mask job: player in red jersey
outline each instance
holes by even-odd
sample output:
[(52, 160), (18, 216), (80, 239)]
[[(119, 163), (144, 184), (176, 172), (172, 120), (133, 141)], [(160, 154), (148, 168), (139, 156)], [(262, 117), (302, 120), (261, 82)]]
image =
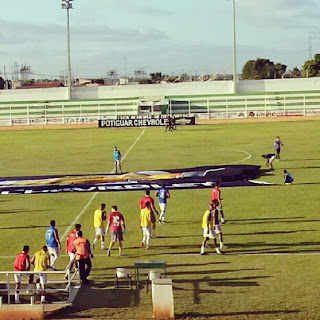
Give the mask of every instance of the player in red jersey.
[[(29, 271), (30, 269), (30, 258), (28, 254), (29, 250), (29, 246), (27, 245), (26, 244), (23, 248), (22, 252), (16, 255), (16, 257), (14, 263), (14, 271)], [(14, 276), (16, 285), (15, 286), (16, 291), (15, 292), (15, 303), (21, 303), (19, 299), (19, 291), (21, 284), (21, 276), (29, 277), (29, 281), (26, 292), (27, 294), (30, 289), (30, 287), (33, 282), (34, 277), (33, 274), (28, 274), (24, 273), (20, 274), (15, 272)]]
[[(72, 268), (75, 263), (75, 251), (73, 247), (73, 243), (74, 241), (77, 237), (77, 232), (81, 230), (81, 224), (75, 224), (75, 229), (69, 232), (69, 233), (66, 239), (66, 253), (69, 255), (70, 261), (66, 268), (66, 273), (69, 269), (71, 271)], [(65, 276), (65, 279), (67, 279), (67, 273)], [(76, 268), (78, 267), (76, 266), (75, 266)]]
[(214, 187), (211, 191), (211, 203), (215, 202), (213, 201), (218, 201), (218, 204), (217, 208), (220, 213), (221, 217), (221, 223), (223, 223), (223, 224), (227, 222), (224, 218), (223, 210), (221, 200), (221, 192), (219, 188), (219, 183), (216, 183)]
[(107, 251), (107, 255), (110, 256), (111, 254), (111, 250), (116, 241), (119, 241), (119, 256), (124, 255), (122, 252), (122, 248), (123, 234), (125, 231), (125, 224), (123, 215), (119, 212), (117, 206), (112, 206), (111, 210), (112, 211), (108, 213), (107, 220), (106, 235), (110, 227), (111, 236), (111, 240)]
[(152, 224), (152, 231), (153, 231), (151, 235), (153, 236), (156, 234), (154, 234), (156, 227), (156, 219), (154, 213), (155, 211), (158, 216), (158, 212), (154, 205), (154, 201), (152, 197), (150, 196), (150, 192), (149, 190), (145, 190), (145, 196), (141, 197), (140, 200), (140, 210), (145, 208), (146, 206), (146, 202), (148, 202), (150, 203), (151, 211), (150, 215)]

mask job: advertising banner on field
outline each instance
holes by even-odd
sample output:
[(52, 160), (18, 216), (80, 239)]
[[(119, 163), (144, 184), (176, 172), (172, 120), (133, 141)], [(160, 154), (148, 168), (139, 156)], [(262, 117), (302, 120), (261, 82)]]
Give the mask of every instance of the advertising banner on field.
[(253, 180), (259, 176), (260, 166), (254, 165), (213, 165), (188, 168), (151, 170), (131, 172), (120, 174), (95, 174), (36, 176), (8, 177), (4, 177), (0, 178), (0, 195), (21, 194), (53, 193), (66, 192), (96, 192), (147, 190), (146, 189), (156, 190), (164, 186), (169, 189), (184, 189), (207, 188), (213, 187), (215, 183), (219, 182), (221, 187), (267, 185), (271, 183)]
[[(107, 119), (99, 120), (99, 128), (106, 127), (124, 127), (159, 126), (168, 126), (170, 122), (170, 117), (165, 115), (156, 115), (152, 116), (119, 116), (114, 119)], [(176, 116), (171, 118), (175, 123), (175, 125), (195, 125), (195, 117), (184, 117)]]

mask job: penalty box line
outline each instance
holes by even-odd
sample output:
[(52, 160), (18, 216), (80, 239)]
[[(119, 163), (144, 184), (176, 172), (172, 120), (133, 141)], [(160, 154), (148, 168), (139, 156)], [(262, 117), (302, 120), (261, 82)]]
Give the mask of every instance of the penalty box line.
[[(91, 197), (86, 204), (80, 211), (72, 222), (62, 235), (61, 240), (65, 239), (68, 234), (75, 224), (82, 216), (86, 210), (90, 205), (95, 198), (97, 196), (98, 192), (95, 192)], [(121, 160), (121, 162), (123, 162), (129, 153), (134, 147), (140, 139), (143, 134), (144, 134), (145, 130), (145, 127), (133, 143), (129, 148), (124, 155)], [(113, 173), (115, 172), (113, 169)]]

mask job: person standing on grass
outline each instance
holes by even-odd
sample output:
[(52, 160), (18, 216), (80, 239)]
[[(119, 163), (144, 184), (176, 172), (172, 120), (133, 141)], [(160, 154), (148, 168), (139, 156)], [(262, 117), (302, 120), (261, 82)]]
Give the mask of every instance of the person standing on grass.
[(209, 208), (205, 212), (202, 219), (203, 236), (203, 240), (200, 252), (201, 256), (205, 254), (205, 249), (208, 239), (212, 239), (214, 243), (215, 250), (217, 254), (221, 254), (216, 241), (214, 227), (214, 214), (215, 216), (214, 210), (214, 206), (211, 204), (209, 204)]
[(140, 200), (140, 210), (145, 208), (146, 206), (146, 202), (150, 202), (149, 203), (151, 210), (150, 216), (151, 214), (152, 231), (151, 236), (152, 236), (156, 235), (154, 234), (156, 227), (156, 219), (154, 213), (155, 211), (158, 216), (158, 212), (156, 208), (155, 207), (153, 198), (150, 196), (150, 192), (149, 190), (145, 190), (145, 196), (141, 197)]
[(118, 168), (119, 166), (119, 171), (120, 175), (122, 173), (121, 166), (121, 156), (120, 149), (119, 151), (115, 145), (113, 152), (114, 164), (114, 172), (117, 173), (118, 173)]
[[(81, 225), (79, 224), (75, 224), (75, 229), (69, 232), (69, 233), (66, 239), (66, 252), (69, 256), (70, 261), (69, 262), (68, 266), (66, 268), (66, 273), (69, 269), (71, 271), (73, 266), (75, 263), (75, 252), (73, 247), (73, 243), (76, 238), (76, 233), (81, 230)], [(65, 276), (65, 279), (67, 279), (67, 273)], [(77, 268), (77, 266), (74, 267)]]
[(150, 246), (151, 228), (152, 221), (151, 220), (151, 214), (152, 210), (151, 205), (149, 201), (146, 201), (145, 204), (144, 208), (141, 209), (140, 214), (140, 226), (142, 230), (143, 236), (141, 243), (141, 247), (146, 247), (146, 250), (149, 250)]
[(59, 250), (61, 250), (61, 245), (58, 234), (58, 230), (55, 227), (55, 220), (51, 220), (49, 225), (51, 226), (46, 229), (45, 239), (46, 237), (46, 243), (49, 255), (50, 255), (50, 268), (56, 272), (55, 263), (59, 256)]
[(161, 221), (165, 222), (165, 218), (164, 215), (166, 210), (167, 204), (167, 199), (171, 197), (170, 196), (169, 192), (165, 187), (163, 184), (160, 189), (156, 192), (155, 196), (158, 197), (160, 212), (159, 223), (163, 222)]
[(94, 217), (94, 218), (95, 237), (92, 243), (92, 247), (93, 249), (95, 248), (95, 244), (101, 236), (101, 250), (104, 250), (105, 248), (104, 244), (105, 238), (105, 230), (104, 226), (106, 218), (105, 205), (106, 204), (102, 203), (99, 209), (95, 210)]
[[(23, 248), (22, 252), (16, 255), (16, 257), (14, 263), (14, 271), (29, 271), (30, 269), (30, 258), (28, 254), (29, 252), (29, 247), (30, 246), (26, 245)], [(21, 303), (20, 299), (19, 298), (19, 291), (21, 284), (21, 276), (27, 277), (30, 279), (29, 280), (26, 293), (29, 293), (30, 288), (33, 282), (34, 277), (33, 274), (28, 274), (24, 273), (20, 274), (15, 272), (14, 276), (15, 282), (15, 302), (16, 304)]]
[(106, 232), (107, 234), (110, 227), (111, 239), (107, 253), (107, 257), (111, 255), (111, 250), (116, 241), (120, 242), (119, 243), (119, 256), (123, 255), (122, 250), (123, 232), (125, 232), (125, 224), (123, 215), (119, 212), (117, 206), (112, 206), (111, 211), (108, 215), (107, 218), (107, 223)]
[[(34, 271), (40, 272), (35, 274), (36, 282), (36, 286), (37, 290), (42, 290), (40, 289), (45, 290), (45, 286), (47, 282), (47, 274), (44, 272), (49, 268), (50, 264), (50, 255), (49, 255), (47, 246), (43, 246), (42, 249), (36, 252), (35, 253), (31, 261), (31, 262), (34, 266)], [(45, 296), (45, 292), (41, 291), (41, 303), (46, 303)]]
[(267, 153), (269, 154), (265, 154), (261, 156), (268, 161), (266, 161), (266, 166), (269, 166), (270, 164), (270, 169), (273, 170), (274, 170), (273, 165), (274, 164), (272, 164), (275, 159), (276, 155), (273, 153)]
[(280, 138), (281, 137), (277, 136), (275, 141), (274, 142), (274, 148), (276, 152), (276, 160), (280, 160), (281, 145), (282, 146), (284, 147), (284, 145), (280, 139)]
[(93, 256), (91, 252), (90, 245), (89, 241), (85, 238), (83, 236), (82, 230), (77, 232), (77, 237), (74, 241), (73, 244), (73, 248), (75, 252), (75, 259), (79, 267), (79, 273), (80, 277), (81, 285), (88, 285), (89, 283), (88, 279), (87, 278), (90, 274), (91, 269), (92, 265), (90, 257), (93, 258)]
[(213, 212), (213, 220), (214, 224), (213, 226), (215, 234), (218, 234), (219, 238), (219, 243), (220, 249), (227, 248), (223, 243), (223, 239), (222, 232), (219, 222), (219, 211), (218, 206), (219, 208), (219, 204), (218, 200), (213, 200), (212, 204), (213, 205), (209, 207), (212, 208)]
[(287, 184), (292, 184), (293, 180), (294, 180), (291, 174), (286, 170), (283, 171), (284, 173), (283, 181), (284, 185)]
[(219, 183), (215, 183), (214, 187), (211, 191), (211, 204), (213, 201), (217, 201), (218, 203), (217, 209), (219, 210), (221, 217), (221, 223), (223, 223), (223, 224), (227, 222), (224, 217), (221, 199), (221, 192), (219, 188)]

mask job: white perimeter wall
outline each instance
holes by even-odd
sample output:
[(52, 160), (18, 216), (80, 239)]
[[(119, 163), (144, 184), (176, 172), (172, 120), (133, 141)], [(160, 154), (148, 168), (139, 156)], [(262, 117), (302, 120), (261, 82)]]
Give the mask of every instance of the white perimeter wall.
[[(92, 99), (115, 98), (138, 97), (151, 97), (181, 95), (199, 95), (222, 94), (231, 94), (233, 89), (232, 81), (211, 81), (209, 82), (197, 82), (175, 83), (163, 84), (141, 85), (108, 86), (86, 87), (78, 87), (72, 88), (72, 99)], [(265, 80), (242, 80), (238, 82), (238, 93), (262, 92), (320, 90), (320, 78), (304, 78), (302, 79), (287, 79)], [(52, 100), (67, 100), (67, 88), (63, 88), (32, 89), (0, 90), (0, 101), (29, 101)]]

